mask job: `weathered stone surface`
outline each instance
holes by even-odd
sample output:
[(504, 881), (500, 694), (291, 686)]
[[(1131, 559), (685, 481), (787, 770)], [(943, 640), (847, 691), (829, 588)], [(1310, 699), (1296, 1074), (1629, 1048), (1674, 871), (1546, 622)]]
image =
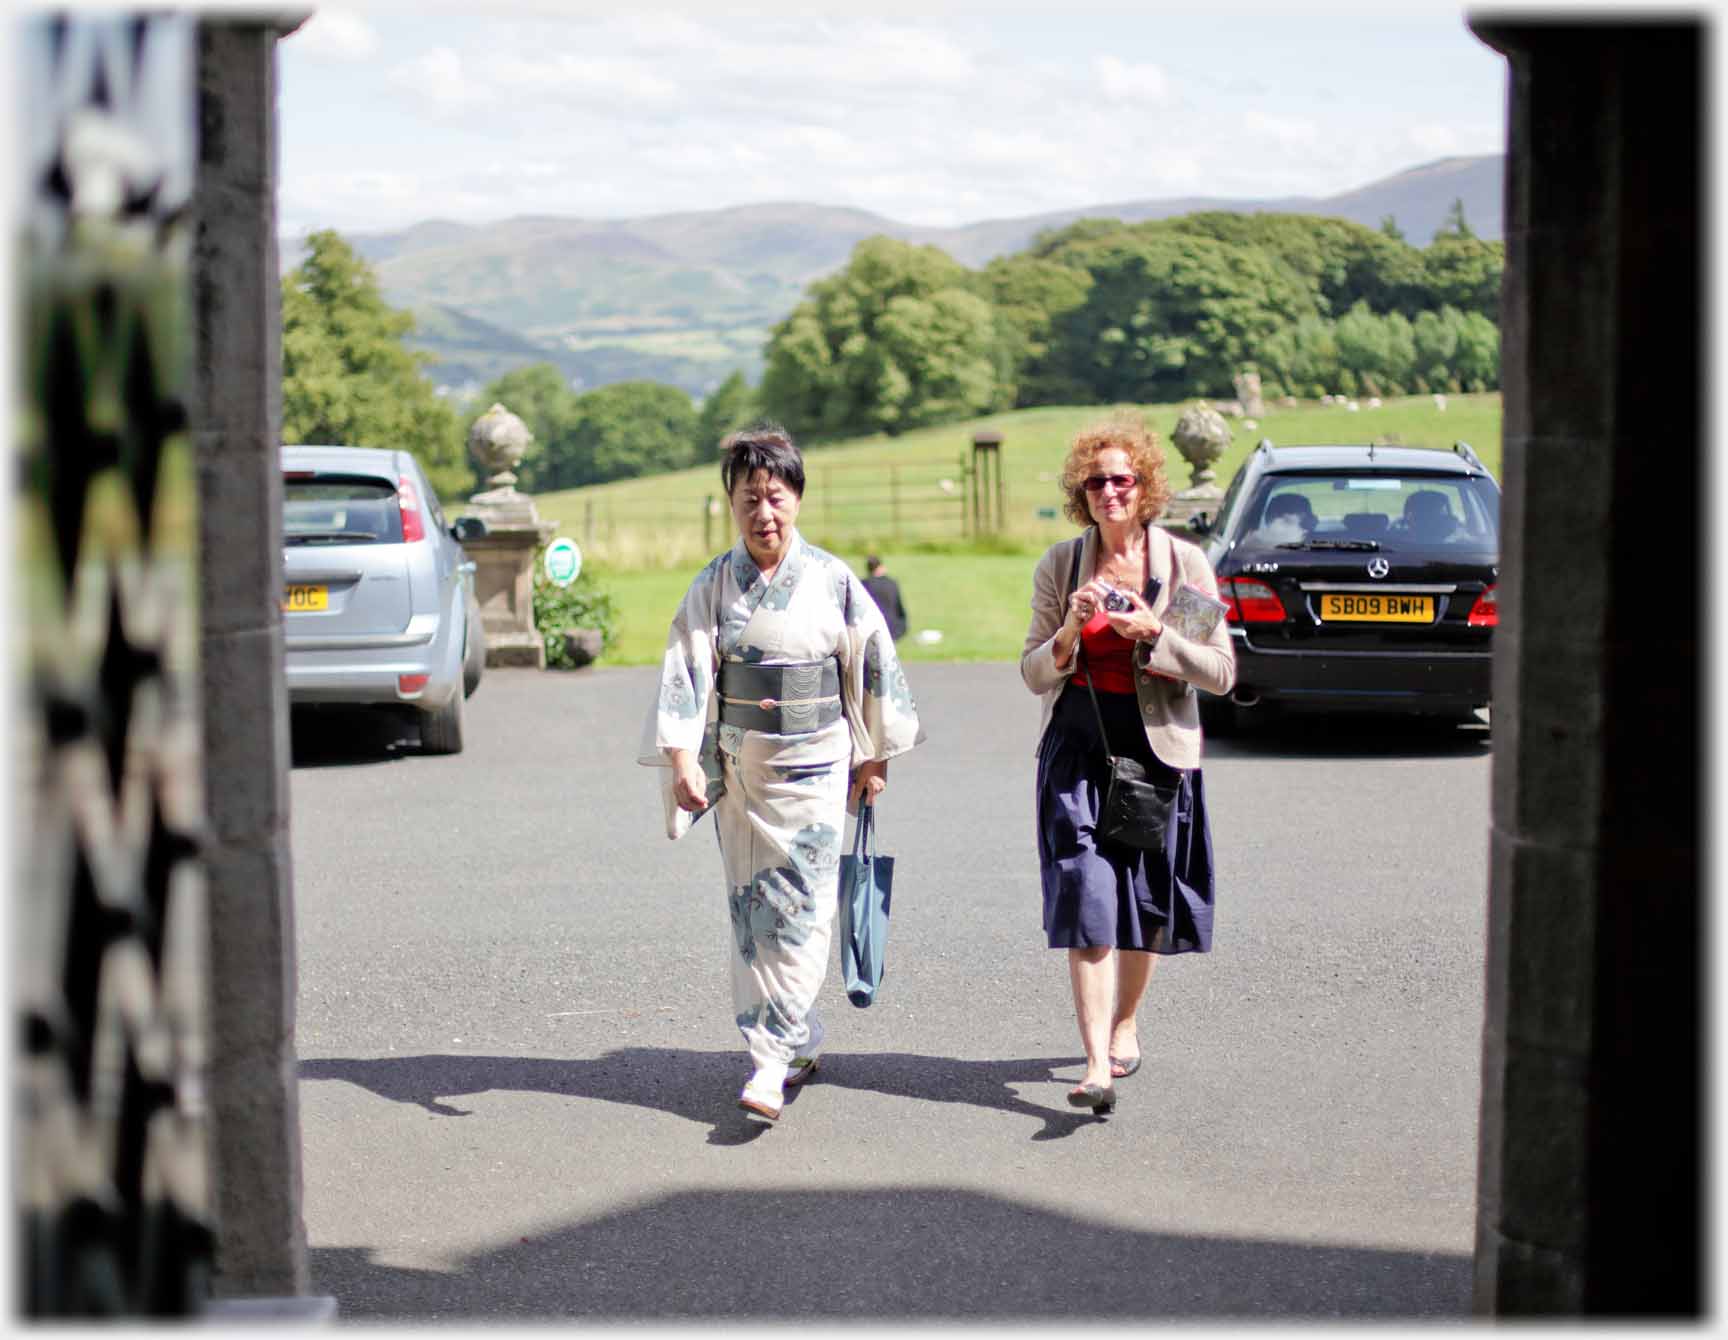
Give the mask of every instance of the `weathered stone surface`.
[[(1502, 301), (1504, 492), (1494, 714), (1495, 752), (1475, 1298), (1479, 1312), (1507, 1315), (1697, 1316), (1702, 1300), (1701, 1017), (1699, 817), (1699, 510), (1673, 501), (1699, 496), (1703, 426), (1699, 400), (1666, 389), (1701, 385), (1700, 27), (1696, 20), (1541, 24), (1479, 18), (1471, 26), (1511, 60), (1505, 279)], [(1673, 579), (1654, 584), (1636, 561), (1651, 516), (1662, 516), (1663, 568)], [(1649, 468), (1650, 444), (1661, 443), (1662, 470)]]
[(545, 643), (536, 628), (533, 612), (533, 571), (535, 555), (557, 529), (557, 523), (536, 521), (527, 525), (494, 525), (485, 536), (463, 542), (463, 550), (476, 564), (475, 589), (486, 637), (486, 665), (545, 667)]
[(532, 434), (523, 421), (500, 403), (496, 402), (475, 420), (468, 433), (468, 447), (473, 458), (488, 474), (488, 483), (495, 488), (512, 491), (517, 478), (514, 472), (532, 441)]
[(280, 634), (280, 332), (275, 199), (276, 28), (265, 17), (201, 18), (198, 60), (201, 130), (195, 253), (196, 385), (190, 413), (199, 479), (204, 631), (203, 648), (207, 788), (213, 837), (208, 854), (212, 1024), (210, 1093), (213, 1196), (218, 1236), (216, 1292), (223, 1295), (298, 1295), (307, 1292), (309, 1273), (303, 1221), (294, 1021), (296, 970), (286, 799), (289, 752)]
[(1228, 447), (1233, 435), (1224, 417), (1205, 402), (1200, 402), (1181, 413), (1171, 433), (1172, 441), (1191, 468), (1191, 486), (1197, 488), (1214, 484), (1215, 476), (1212, 466)]
[(1255, 418), (1263, 417), (1265, 410), (1261, 380), (1259, 374), (1253, 371), (1244, 371), (1232, 378), (1237, 399), (1242, 406), (1244, 414), (1248, 417)]

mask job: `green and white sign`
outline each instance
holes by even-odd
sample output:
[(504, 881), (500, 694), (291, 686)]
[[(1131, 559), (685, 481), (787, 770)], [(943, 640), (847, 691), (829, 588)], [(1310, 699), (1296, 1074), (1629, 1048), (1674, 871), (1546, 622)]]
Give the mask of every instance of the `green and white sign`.
[(546, 574), (551, 581), (561, 586), (567, 586), (575, 580), (581, 569), (581, 555), (577, 543), (567, 538), (559, 538), (548, 544), (543, 561)]

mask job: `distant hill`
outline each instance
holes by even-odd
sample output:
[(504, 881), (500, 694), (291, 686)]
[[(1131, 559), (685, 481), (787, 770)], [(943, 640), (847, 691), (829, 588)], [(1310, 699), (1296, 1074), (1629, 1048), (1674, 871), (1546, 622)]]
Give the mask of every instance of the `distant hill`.
[[(800, 301), (809, 282), (843, 267), (855, 243), (876, 234), (935, 246), (971, 267), (1025, 248), (1037, 233), (1089, 216), (1135, 222), (1206, 210), (1303, 213), (1347, 218), (1374, 228), (1390, 215), (1413, 244), (1424, 246), (1460, 198), (1472, 228), (1485, 239), (1502, 237), (1502, 155), (1439, 159), (1337, 196), (1248, 200), (1199, 197), (1114, 203), (946, 228), (907, 225), (863, 210), (798, 203), (769, 203), (620, 220), (525, 216), (482, 226), (430, 220), (393, 233), (355, 234), (348, 239), (374, 266), (391, 303), (414, 310), (421, 324), (413, 343), (438, 358), (431, 375), (457, 390), (473, 389), (510, 368), (550, 360), (581, 387), (637, 378), (668, 382), (700, 397), (736, 369), (757, 381), (768, 331)], [(283, 239), (283, 268), (299, 263), (302, 239)]]

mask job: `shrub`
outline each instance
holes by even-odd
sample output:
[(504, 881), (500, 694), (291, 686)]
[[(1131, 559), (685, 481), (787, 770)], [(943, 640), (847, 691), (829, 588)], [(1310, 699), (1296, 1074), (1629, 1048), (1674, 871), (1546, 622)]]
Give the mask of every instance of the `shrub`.
[(536, 629), (544, 640), (548, 668), (565, 669), (576, 668), (563, 643), (563, 630), (581, 627), (600, 630), (604, 648), (611, 647), (615, 639), (616, 613), (612, 596), (604, 590), (586, 566), (571, 584), (561, 587), (545, 576), (542, 547), (535, 555), (533, 585), (533, 612)]

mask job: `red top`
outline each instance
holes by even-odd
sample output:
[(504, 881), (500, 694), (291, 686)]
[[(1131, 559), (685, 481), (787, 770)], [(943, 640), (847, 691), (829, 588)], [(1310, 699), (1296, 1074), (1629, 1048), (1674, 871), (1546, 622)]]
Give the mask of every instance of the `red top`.
[(1100, 608), (1082, 629), (1081, 640), (1085, 653), (1084, 668), (1077, 669), (1072, 681), (1084, 687), (1088, 682), (1087, 669), (1091, 671), (1091, 682), (1099, 692), (1135, 694), (1132, 659), (1135, 643), (1121, 636), (1110, 627), (1107, 612)]

